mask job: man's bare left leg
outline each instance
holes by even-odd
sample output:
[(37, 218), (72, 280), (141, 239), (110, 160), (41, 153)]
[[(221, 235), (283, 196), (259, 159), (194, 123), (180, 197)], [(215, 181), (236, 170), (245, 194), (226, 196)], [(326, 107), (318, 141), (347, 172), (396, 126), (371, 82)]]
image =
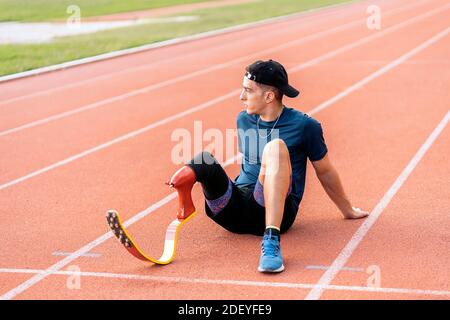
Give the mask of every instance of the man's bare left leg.
[(273, 226), (280, 229), (283, 216), (285, 200), (289, 189), (291, 176), (292, 172), (288, 148), (282, 139), (274, 139), (265, 146), (263, 153), (261, 168), (258, 179), (264, 190), (264, 201), (266, 212), (266, 227)]

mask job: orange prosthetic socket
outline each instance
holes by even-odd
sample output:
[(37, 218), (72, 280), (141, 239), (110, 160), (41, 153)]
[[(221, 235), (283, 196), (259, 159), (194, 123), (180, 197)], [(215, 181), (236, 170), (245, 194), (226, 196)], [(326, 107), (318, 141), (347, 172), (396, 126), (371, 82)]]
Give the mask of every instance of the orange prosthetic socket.
[(188, 218), (191, 215), (197, 211), (193, 203), (191, 193), (193, 186), (196, 181), (196, 177), (195, 173), (191, 167), (187, 166), (184, 166), (178, 170), (166, 184), (176, 189), (178, 193), (179, 207), (177, 213), (177, 218), (180, 220)]

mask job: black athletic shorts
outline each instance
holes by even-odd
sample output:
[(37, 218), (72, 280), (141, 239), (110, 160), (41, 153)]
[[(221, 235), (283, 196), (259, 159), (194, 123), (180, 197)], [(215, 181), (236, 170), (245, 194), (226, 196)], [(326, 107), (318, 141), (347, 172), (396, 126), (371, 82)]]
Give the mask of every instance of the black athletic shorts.
[[(216, 214), (213, 213), (205, 200), (205, 211), (210, 218), (227, 230), (234, 233), (243, 234), (263, 235), (266, 227), (265, 220), (265, 208), (256, 201), (253, 194), (254, 189), (249, 187), (238, 187), (232, 182), (232, 195), (227, 205), (220, 211)], [(286, 197), (284, 213), (281, 225), (281, 233), (285, 232), (291, 227), (295, 220), (297, 214), (298, 208), (291, 194)]]
[[(205, 197), (205, 210), (208, 216), (217, 223), (226, 229), (232, 232), (242, 234), (247, 234), (262, 235), (265, 230), (265, 210), (263, 196), (263, 187), (257, 181), (257, 195), (259, 199), (259, 203), (255, 198), (254, 193), (254, 187), (239, 187), (234, 184), (228, 176), (220, 164), (210, 152), (201, 152), (186, 164), (191, 167), (195, 173), (197, 181), (201, 183)], [(294, 200), (290, 188), (286, 197), (283, 219), (281, 225), (281, 233), (287, 231), (292, 225), (295, 219), (298, 208), (298, 201)], [(211, 199), (210, 203), (214, 208), (209, 206), (207, 199)]]

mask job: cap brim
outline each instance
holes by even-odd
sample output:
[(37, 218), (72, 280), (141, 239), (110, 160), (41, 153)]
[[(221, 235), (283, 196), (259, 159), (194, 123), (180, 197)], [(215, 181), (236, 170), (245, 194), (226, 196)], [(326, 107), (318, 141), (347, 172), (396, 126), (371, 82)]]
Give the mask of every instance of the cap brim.
[(300, 93), (298, 90), (289, 85), (288, 85), (278, 89), (282, 92), (282, 93), (288, 97), (293, 98), (297, 97)]

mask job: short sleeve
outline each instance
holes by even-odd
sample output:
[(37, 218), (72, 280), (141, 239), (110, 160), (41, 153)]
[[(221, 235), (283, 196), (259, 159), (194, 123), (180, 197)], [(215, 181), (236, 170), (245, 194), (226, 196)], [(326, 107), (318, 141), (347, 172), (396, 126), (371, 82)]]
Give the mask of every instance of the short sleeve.
[(308, 116), (304, 128), (302, 144), (304, 152), (310, 161), (317, 161), (322, 159), (326, 154), (328, 150), (323, 136), (323, 132), (321, 124), (316, 120)]
[(245, 130), (246, 127), (244, 123), (244, 117), (246, 113), (245, 111), (241, 111), (238, 115), (236, 120), (236, 124), (238, 131), (238, 151), (241, 153), (243, 153), (243, 148), (242, 143), (244, 142), (240, 139), (243, 137), (241, 137), (243, 130)]

